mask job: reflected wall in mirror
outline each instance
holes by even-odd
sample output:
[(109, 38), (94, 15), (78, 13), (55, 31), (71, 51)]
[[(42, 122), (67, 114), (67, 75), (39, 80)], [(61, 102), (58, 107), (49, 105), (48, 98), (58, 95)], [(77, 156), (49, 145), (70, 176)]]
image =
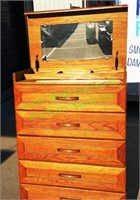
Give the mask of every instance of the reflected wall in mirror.
[(101, 21), (99, 22), (76, 23), (67, 24), (49, 25), (45, 24), (40, 26), (41, 32), (42, 59), (45, 60), (77, 60), (90, 59), (107, 58), (111, 58), (112, 56), (112, 36), (113, 22), (111, 21)]

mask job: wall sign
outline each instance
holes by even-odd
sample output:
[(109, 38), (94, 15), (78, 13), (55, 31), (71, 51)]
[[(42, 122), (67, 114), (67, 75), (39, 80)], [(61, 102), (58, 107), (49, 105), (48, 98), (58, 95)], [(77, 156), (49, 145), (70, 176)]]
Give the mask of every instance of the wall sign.
[(120, 4), (128, 4), (128, 33), (127, 52), (127, 82), (129, 83), (133, 83), (140, 82), (140, 0), (121, 0)]

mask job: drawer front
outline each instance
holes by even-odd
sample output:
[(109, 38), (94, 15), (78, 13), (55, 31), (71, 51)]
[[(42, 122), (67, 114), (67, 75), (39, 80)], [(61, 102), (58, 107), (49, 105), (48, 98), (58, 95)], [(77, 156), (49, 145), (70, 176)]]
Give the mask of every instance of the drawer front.
[(16, 111), (17, 130), (17, 134), (20, 135), (30, 135), (49, 136), (62, 137), (85, 138), (92, 138), (115, 139), (125, 139), (125, 131), (126, 123), (125, 114), (121, 113), (120, 114), (93, 113), (80, 113), (66, 112), (68, 113), (62, 112), (52, 112), (20, 111)]
[(45, 186), (22, 184), (21, 187), (21, 197), (22, 199), (37, 200), (95, 200), (93, 199), (98, 200), (104, 199), (109, 200), (116, 200), (125, 199), (126, 197), (124, 193), (116, 193), (99, 191), (89, 190), (77, 189), (67, 188), (55, 187)]
[(119, 166), (124, 167), (125, 163), (125, 142), (123, 141), (115, 141), (99, 140), (77, 139), (55, 138), (33, 137), (20, 137), (22, 136), (18, 137), (18, 151), (19, 159), (31, 160), (44, 161), (50, 161), (59, 162), (70, 163), (91, 164), (107, 166)]
[(15, 91), (16, 101), (15, 103), (16, 109), (28, 110), (32, 110), (61, 111), (84, 111), (95, 112), (93, 111), (100, 112), (125, 112), (126, 108), (125, 102), (126, 96), (126, 90), (125, 86), (121, 85), (116, 86), (112, 85), (107, 85), (99, 86), (101, 85), (79, 86), (71, 86), (73, 85), (65, 86), (58, 86), (60, 85), (52, 86), (44, 85), (40, 86), (36, 85), (30, 86), (26, 86), (16, 85), (15, 87)]
[(47, 162), (27, 161), (21, 160), (19, 161), (20, 173), (20, 179), (21, 183), (41, 184), (55, 186), (61, 186), (77, 188), (93, 189), (106, 191), (110, 191), (125, 192), (125, 179), (126, 173), (125, 168), (105, 167), (94, 166), (75, 164), (67, 164), (59, 163)]

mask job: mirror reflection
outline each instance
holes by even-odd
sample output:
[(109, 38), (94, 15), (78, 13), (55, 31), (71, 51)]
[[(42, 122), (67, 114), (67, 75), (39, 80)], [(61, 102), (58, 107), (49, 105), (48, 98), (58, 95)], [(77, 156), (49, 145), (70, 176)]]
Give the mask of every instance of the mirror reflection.
[(41, 39), (42, 55), (42, 59), (45, 60), (76, 60), (89, 59), (110, 58), (112, 55), (112, 32), (113, 22), (111, 21), (101, 21), (99, 22), (77, 23), (68, 24), (46, 25), (47, 24), (43, 25), (40, 26), (41, 32)]

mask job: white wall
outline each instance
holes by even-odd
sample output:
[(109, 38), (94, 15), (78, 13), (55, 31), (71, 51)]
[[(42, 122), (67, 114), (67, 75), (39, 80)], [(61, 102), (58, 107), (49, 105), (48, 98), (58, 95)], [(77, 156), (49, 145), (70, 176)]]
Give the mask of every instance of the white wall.
[(72, 4), (72, 6), (82, 7), (82, 0), (33, 0), (34, 11), (38, 11), (51, 10), (64, 9), (68, 9), (70, 8), (70, 4)]

